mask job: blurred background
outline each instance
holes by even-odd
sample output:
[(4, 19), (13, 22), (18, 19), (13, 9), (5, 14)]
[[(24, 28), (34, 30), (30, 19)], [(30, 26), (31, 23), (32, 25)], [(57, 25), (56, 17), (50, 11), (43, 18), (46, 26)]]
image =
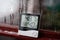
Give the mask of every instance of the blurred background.
[(36, 14), (40, 14), (38, 13), (42, 14), (41, 17), (41, 24), (40, 28), (42, 29), (49, 30), (57, 32), (60, 32), (60, 0), (0, 0), (0, 6), (1, 4), (0, 9), (0, 23), (3, 23), (11, 25), (17, 25), (18, 27), (19, 23), (20, 19), (19, 21), (20, 17), (20, 13), (25, 13)]
[[(40, 29), (52, 31), (56, 32), (60, 32), (60, 0), (0, 0), (0, 24), (5, 24), (18, 26), (19, 24), (20, 19), (19, 21), (20, 17), (20, 14), (23, 13), (36, 14), (40, 14), (41, 15), (40, 19), (41, 21), (40, 22), (41, 26), (40, 24)], [(0, 40), (5, 40), (3, 39), (10, 40), (8, 39), (13, 40), (17, 40), (17, 39), (3, 36), (0, 36)]]

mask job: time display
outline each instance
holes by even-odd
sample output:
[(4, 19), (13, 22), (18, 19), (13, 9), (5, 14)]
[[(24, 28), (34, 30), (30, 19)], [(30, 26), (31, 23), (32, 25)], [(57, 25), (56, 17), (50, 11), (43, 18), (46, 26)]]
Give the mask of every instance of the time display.
[(38, 16), (26, 15), (22, 15), (21, 18), (21, 27), (25, 27), (30, 28), (37, 29), (38, 21)]

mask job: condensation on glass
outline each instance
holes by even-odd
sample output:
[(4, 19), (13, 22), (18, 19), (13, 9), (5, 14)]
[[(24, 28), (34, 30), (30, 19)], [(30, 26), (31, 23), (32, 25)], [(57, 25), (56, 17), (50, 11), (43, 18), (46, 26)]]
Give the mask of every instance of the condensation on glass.
[(19, 0), (0, 0), (0, 23), (11, 24), (17, 25), (18, 24), (17, 20), (18, 22), (19, 10)]

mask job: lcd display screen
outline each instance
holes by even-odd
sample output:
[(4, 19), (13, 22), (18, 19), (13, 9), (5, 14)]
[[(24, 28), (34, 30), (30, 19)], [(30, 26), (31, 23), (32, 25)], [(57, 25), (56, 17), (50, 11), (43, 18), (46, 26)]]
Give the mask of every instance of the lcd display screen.
[(39, 16), (35, 15), (23, 15), (25, 14), (21, 15), (21, 26), (20, 24), (21, 27), (19, 28), (23, 28), (34, 29), (38, 29), (38, 24)]

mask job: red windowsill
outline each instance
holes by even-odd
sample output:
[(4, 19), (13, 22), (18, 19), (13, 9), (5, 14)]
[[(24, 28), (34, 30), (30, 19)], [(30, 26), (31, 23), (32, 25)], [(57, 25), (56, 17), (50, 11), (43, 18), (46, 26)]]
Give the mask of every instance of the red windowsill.
[[(1, 27), (0, 26), (0, 35), (5, 36), (15, 37), (16, 38), (20, 39), (24, 40), (22, 39), (27, 40), (27, 39), (30, 40), (44, 40), (45, 39), (46, 40), (51, 39), (55, 40), (56, 39), (60, 39), (60, 33), (48, 31), (40, 29), (40, 36), (39, 34), (40, 38), (34, 38), (23, 36), (17, 34), (18, 30), (18, 26), (16, 26), (16, 28), (10, 25), (11, 26), (3, 24), (2, 25), (0, 24)], [(9, 28), (11, 32), (12, 31), (17, 32), (13, 34), (7, 33), (10, 31), (8, 30), (8, 32), (5, 32), (3, 31), (8, 29), (5, 28)], [(1, 28), (2, 27), (2, 30)]]
[(18, 26), (6, 24), (1, 24), (0, 22), (0, 30), (4, 30), (2, 31), (6, 30), (16, 32), (18, 32)]
[(0, 35), (2, 36), (6, 36), (9, 37), (7, 36), (12, 37), (19, 39), (28, 40), (47, 40), (52, 39), (53, 40), (58, 38), (49, 38), (47, 37), (35, 38), (28, 37), (19, 35), (17, 33), (15, 34), (11, 34), (6, 32), (0, 31)]

